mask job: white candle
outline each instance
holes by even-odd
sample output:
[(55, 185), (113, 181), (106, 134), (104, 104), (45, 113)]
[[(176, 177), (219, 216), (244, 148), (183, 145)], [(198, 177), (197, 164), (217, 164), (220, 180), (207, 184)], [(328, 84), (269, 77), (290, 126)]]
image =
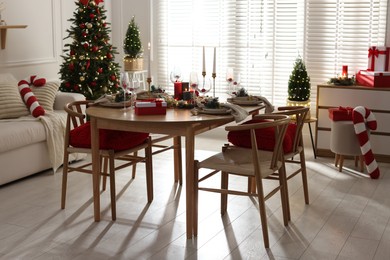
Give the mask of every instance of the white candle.
[(213, 66), (213, 72), (215, 75), (216, 71), (216, 47), (214, 47), (214, 51)]
[(205, 59), (205, 46), (203, 46), (203, 65), (202, 69), (203, 67), (202, 72), (206, 72)]
[(148, 60), (148, 78), (151, 78), (151, 45), (149, 41), (148, 46), (149, 55)]

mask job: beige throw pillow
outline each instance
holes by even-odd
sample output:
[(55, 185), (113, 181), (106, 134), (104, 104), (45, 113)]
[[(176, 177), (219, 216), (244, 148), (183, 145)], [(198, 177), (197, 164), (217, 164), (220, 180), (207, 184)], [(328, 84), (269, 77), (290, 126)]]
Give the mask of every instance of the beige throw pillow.
[(32, 91), (37, 99), (39, 103), (45, 110), (46, 111), (53, 111), (54, 102), (59, 88), (59, 82), (51, 81), (53, 82), (48, 82), (44, 85), (39, 87), (36, 87), (32, 85), (30, 87)]
[(25, 116), (30, 114), (21, 97), (19, 92), (18, 87), (16, 82), (12, 83), (0, 82), (0, 119), (17, 118), (21, 116)]

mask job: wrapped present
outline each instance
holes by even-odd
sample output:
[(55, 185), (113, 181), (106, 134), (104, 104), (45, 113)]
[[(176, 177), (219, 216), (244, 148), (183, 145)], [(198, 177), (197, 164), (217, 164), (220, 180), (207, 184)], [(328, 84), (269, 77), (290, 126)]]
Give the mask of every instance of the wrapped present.
[(390, 47), (381, 46), (375, 47), (377, 46), (371, 46), (368, 51), (368, 69), (366, 70), (373, 71), (389, 71), (390, 55)]
[(358, 85), (361, 85), (369, 87), (380, 88), (390, 88), (390, 72), (370, 71), (360, 70), (356, 75), (356, 81)]
[(330, 108), (328, 109), (329, 113), (329, 118), (333, 121), (352, 121), (352, 116), (353, 108), (351, 107), (343, 107), (341, 106), (337, 108)]
[(152, 100), (148, 101), (136, 101), (135, 104), (135, 114), (138, 115), (165, 115), (166, 113), (167, 104), (165, 101), (159, 100)]

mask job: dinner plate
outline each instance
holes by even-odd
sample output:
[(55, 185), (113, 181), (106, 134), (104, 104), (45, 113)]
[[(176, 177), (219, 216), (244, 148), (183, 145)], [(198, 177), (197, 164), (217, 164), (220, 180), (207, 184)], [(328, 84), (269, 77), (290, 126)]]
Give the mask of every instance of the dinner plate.
[(264, 101), (258, 100), (247, 100), (237, 99), (233, 99), (228, 102), (239, 105), (248, 106), (261, 104)]
[(198, 111), (205, 114), (211, 114), (218, 115), (229, 114), (231, 113), (231, 109), (222, 108), (216, 109), (204, 108)]
[[(122, 108), (124, 107), (124, 101), (120, 101), (122, 102), (102, 102), (98, 104), (105, 107)], [(126, 101), (125, 104), (126, 107), (131, 106), (131, 102), (130, 101)]]

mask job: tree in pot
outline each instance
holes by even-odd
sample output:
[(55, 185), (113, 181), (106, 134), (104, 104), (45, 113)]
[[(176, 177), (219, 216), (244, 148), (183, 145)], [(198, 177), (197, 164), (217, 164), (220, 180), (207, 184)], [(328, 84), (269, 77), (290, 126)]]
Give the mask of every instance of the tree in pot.
[(126, 55), (124, 59), (125, 69), (126, 71), (143, 70), (143, 50), (141, 41), (139, 28), (135, 21), (134, 15), (129, 23), (124, 42), (123, 48)]

